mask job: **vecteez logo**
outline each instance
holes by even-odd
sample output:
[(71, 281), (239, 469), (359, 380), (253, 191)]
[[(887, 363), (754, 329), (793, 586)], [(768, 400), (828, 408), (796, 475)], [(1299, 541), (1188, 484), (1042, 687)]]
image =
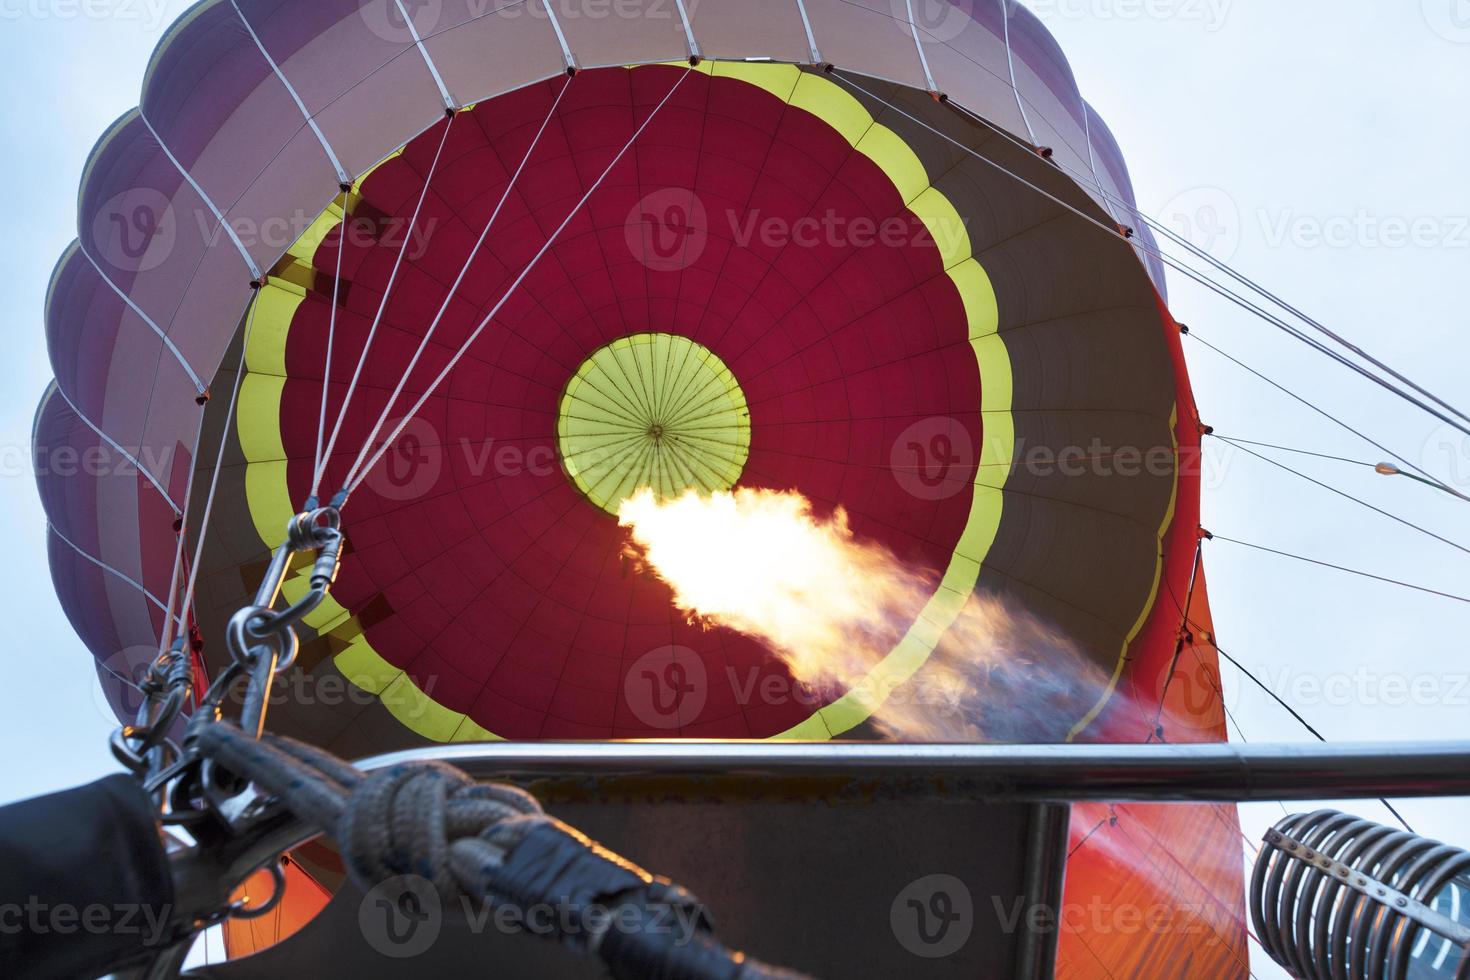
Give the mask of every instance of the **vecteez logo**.
[(707, 668), (697, 653), (688, 647), (672, 645), (653, 650), (639, 658), (630, 666), (624, 678), (623, 691), (626, 703), (636, 719), (651, 728), (663, 730), (674, 730), (693, 723), (704, 709), (709, 691)]
[(949, 0), (890, 0), (890, 9), (894, 20), (911, 40), (913, 32), (916, 28), (923, 41), (943, 44), (955, 40), (973, 21), (971, 16), (962, 5)]
[(360, 931), (370, 947), (383, 956), (396, 959), (414, 958), (428, 951), (438, 939), (443, 925), (443, 905), (437, 891), (428, 880), (416, 875), (409, 875), (389, 879), (368, 891), (360, 904), (358, 918)]
[(893, 442), (890, 451), (890, 465), (895, 478), (904, 490), (917, 499), (933, 501), (950, 498), (971, 486), (971, 472), (975, 459), (974, 442), (967, 428), (957, 418), (937, 416), (916, 422), (904, 429)]
[[(413, 417), (379, 460), (366, 475), (364, 482), (376, 494), (386, 500), (407, 501), (423, 497), (438, 483), (444, 467), (444, 452), (442, 442), (434, 427), (423, 418)], [(385, 425), (384, 432), (391, 434), (402, 421), (398, 420)]]
[(680, 271), (693, 265), (704, 254), (709, 238), (709, 220), (705, 205), (697, 194), (688, 189), (664, 188), (644, 196), (630, 211), (625, 222), (625, 237), (631, 253), (650, 270), (660, 272)]
[(170, 257), (177, 241), (178, 221), (171, 201), (160, 192), (149, 188), (136, 188), (119, 193), (108, 200), (93, 218), (91, 230), (92, 246), (99, 261), (115, 270), (130, 273), (148, 272), (160, 266)]
[(958, 953), (968, 942), (974, 929), (974, 906), (972, 894), (963, 881), (950, 874), (934, 874), (917, 879), (906, 886), (894, 899), (890, 908), (890, 924), (894, 936), (905, 949), (916, 956), (927, 959), (939, 959)]
[(1470, 0), (1422, 0), (1422, 8), (1425, 21), (1436, 34), (1448, 41), (1459, 44), (1470, 44)]
[(376, 36), (387, 42), (406, 45), (414, 42), (416, 33), (419, 38), (432, 35), (442, 18), (443, 0), (372, 0), (360, 8), (360, 14), (370, 31)]
[(1221, 262), (1227, 262), (1234, 258), (1242, 243), (1243, 222), (1239, 206), (1231, 195), (1220, 187), (1204, 186), (1190, 189), (1174, 196), (1157, 212), (1160, 225), (1202, 252)]

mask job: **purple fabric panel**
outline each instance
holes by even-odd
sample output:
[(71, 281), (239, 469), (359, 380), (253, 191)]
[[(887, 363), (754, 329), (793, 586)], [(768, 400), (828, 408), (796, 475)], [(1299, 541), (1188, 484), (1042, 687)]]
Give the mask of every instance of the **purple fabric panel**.
[(1089, 105), (1089, 129), (1098, 175), (1111, 185), (1111, 190), (1131, 207), (1136, 203), (1131, 181), (1121, 149), (1107, 124)]
[(814, 34), (823, 58), (837, 66), (872, 76), (898, 82), (923, 90), (927, 83), (904, 5), (886, 0), (804, 0)]
[[(283, 64), (309, 44), (321, 38), (349, 16), (356, 17), (366, 29), (371, 10), (391, 11), (395, 5), (392, 0), (313, 0), (309, 4), (290, 0), (235, 0), (246, 19), (279, 64)], [(344, 60), (343, 66), (351, 69), (351, 63)], [(305, 99), (307, 92), (297, 88)]]
[[(157, 651), (163, 612), (134, 587), (81, 556), (53, 532), (48, 534), (48, 556), (53, 583), (62, 608), (76, 632), (98, 663), (99, 668), (132, 680), (139, 678)], [(119, 703), (136, 707), (136, 701), (122, 696), (121, 690), (104, 687), (108, 702), (116, 709)]]
[[(677, 9), (672, 0), (626, 0), (616, 7), (594, 3), (570, 3), (553, 1), (551, 5), (577, 63), (586, 68), (624, 65), (655, 61), (676, 61), (688, 57), (688, 44)], [(539, 5), (529, 4), (522, 8), (528, 16), (544, 17)], [(514, 7), (497, 16), (509, 18)]]
[(965, 0), (954, 7), (941, 9), (935, 2), (915, 7), (926, 56), (939, 89), (953, 100), (1024, 140), (1030, 138), (1011, 83), (1000, 6), (995, 0)]
[(212, 383), (226, 348), (242, 322), (241, 317), (248, 306), (252, 292), (247, 277), (241, 275), (241, 263), (231, 247), (230, 254), (221, 249), (213, 250), (204, 257), (197, 272), (184, 292), (175, 317), (165, 328), (173, 342), (196, 369), (207, 385)]
[(1070, 117), (1079, 130), (1086, 126), (1085, 107), (1074, 76), (1063, 50), (1040, 19), (1028, 9), (1017, 4), (1010, 7), (1010, 41), (1018, 70), (1023, 64), (1041, 82)]
[(443, 119), (445, 108), (439, 91), (418, 49), (412, 46), (402, 50), (316, 114), (317, 121), (348, 173), (361, 175), (379, 162), (390, 150), (408, 142), (435, 122)]
[(795, 0), (774, 4), (754, 16), (749, 8), (749, 0), (700, 0), (688, 6), (694, 35), (705, 55), (712, 58), (770, 57), (774, 60), (804, 63), (811, 59), (799, 8)]
[(172, 322), (182, 295), (207, 250), (217, 250), (230, 258), (241, 281), (249, 281), (248, 266), (205, 202), (182, 177), (137, 115), (132, 116), (99, 145), (86, 170), (79, 202), (79, 237), (83, 247), (109, 278), (163, 330)]
[[(166, 594), (173, 563), (175, 511), (123, 452), (112, 447), (81, 420), (64, 400), (53, 392), (41, 407), (36, 422), (33, 462), (43, 506), (52, 525), (78, 548), (147, 586), (156, 596)], [(189, 465), (188, 457), (162, 456), (148, 461), (166, 476)]]
[[(90, 447), (95, 447), (99, 440), (55, 392), (49, 391), (38, 412), (33, 435), (32, 458), (42, 505), (51, 524), (78, 547), (96, 557), (100, 544), (96, 479), (81, 473), (81, 455)], [(116, 454), (108, 453), (107, 462)]]
[(146, 331), (147, 327), (102, 280), (94, 268), (74, 244), (64, 253), (53, 274), (47, 300), (45, 317), (48, 353), (58, 385), (81, 411), (105, 429), (106, 383), (119, 335), (130, 330), (127, 320)]
[(543, 14), (533, 16), (525, 12), (523, 1), (497, 5), (487, 0), (491, 6), (485, 16), (471, 18), (463, 2), (445, 4), (434, 33), (424, 35), (425, 46), (449, 89), (459, 101), (466, 103), (481, 101), (564, 71), (565, 60), (552, 27)]
[(117, 296), (78, 249), (69, 249), (55, 273), (47, 307), (47, 341), (58, 385), (77, 410), (140, 460), (159, 482), (169, 487), (171, 462), (180, 450), (191, 448), (201, 409), (196, 404), (195, 384), (172, 352), (167, 350), (158, 335)]
[[(262, 270), (269, 270), (294, 242), (339, 194), (337, 175), (328, 163), (320, 141), (310, 129), (302, 127), (280, 148), (266, 168), (232, 207), (225, 211), (225, 218), (238, 233), (245, 247)], [(383, 139), (384, 155), (396, 148)], [(360, 119), (358, 124), (378, 126), (367, 119)], [(233, 248), (227, 238), (222, 247)], [(241, 285), (247, 285), (248, 276), (240, 280)]]
[[(224, 1), (194, 16), (183, 27), (170, 32), (157, 50), (143, 93), (142, 111), (177, 158), (220, 210), (226, 213), (306, 123), (301, 112), (230, 4)], [(332, 172), (325, 152), (319, 149), (316, 167)]]
[(171, 28), (156, 48), (144, 82), (141, 103), (151, 121), (186, 167), (192, 166), (214, 136), (217, 122), (237, 109), (271, 73), (228, 0), (220, 0), (211, 6), (194, 9)]
[[(1158, 251), (1157, 240), (1140, 216), (1134, 212), (1136, 201), (1130, 176), (1120, 147), (1106, 122), (1088, 105), (1089, 132), (1099, 181), (1115, 201), (1126, 202), (1127, 207), (1110, 202), (1108, 207), (1117, 217), (1120, 223), (1134, 228), (1140, 239), (1154, 252)], [(1148, 269), (1157, 289), (1166, 300), (1168, 296), (1166, 272), (1164, 265), (1155, 257), (1140, 249), (1138, 254)]]
[(1024, 101), (1039, 144), (1051, 147), (1055, 152), (1057, 160), (1076, 179), (1090, 171), (1086, 125), (1086, 108), (1064, 55), (1041, 21), (1025, 8), (1014, 6), (1010, 19), (1010, 36), (1014, 59), (1017, 86)]
[[(392, 0), (319, 0), (309, 5), (278, 0), (239, 0), (242, 11), (313, 116), (317, 116), (355, 87), (376, 81), (380, 99), (392, 89), (406, 90), (423, 99), (429, 112), (443, 112), (443, 103), (428, 68)], [(376, 79), (386, 66), (402, 55), (408, 55), (391, 79)], [(391, 105), (381, 104), (375, 118), (393, 119), (396, 115)], [(340, 155), (343, 151), (329, 131), (329, 141)], [(410, 10), (423, 6), (425, 14), (432, 14), (432, 7), (410, 3)]]

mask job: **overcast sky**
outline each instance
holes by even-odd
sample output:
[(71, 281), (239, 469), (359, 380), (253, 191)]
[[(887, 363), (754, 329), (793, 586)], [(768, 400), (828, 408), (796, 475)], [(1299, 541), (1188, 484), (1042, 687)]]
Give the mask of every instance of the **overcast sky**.
[[(1470, 156), (1470, 1), (1458, 0), (1030, 0), (1067, 50), (1082, 88), (1122, 142), (1143, 208), (1451, 401), (1470, 402), (1463, 378), (1470, 355), (1470, 201), (1465, 175)], [(104, 742), (115, 722), (103, 712), (90, 659), (59, 610), (46, 570), (43, 517), (29, 471), (28, 448), (34, 407), (51, 374), (44, 348), (42, 306), (50, 269), (74, 232), (76, 187), (86, 155), (103, 128), (136, 102), (143, 70), (158, 36), (188, 4), (167, 0), (0, 0), (0, 134), (7, 148), (0, 165), (11, 221), (0, 246), (5, 278), (0, 308), (7, 357), (0, 371), (0, 521), (6, 682), (0, 686), (0, 802), (85, 781), (114, 768)], [(1221, 645), (1333, 739), (1407, 740), (1464, 737), (1470, 714), (1470, 606), (1215, 542), (1206, 549), (1209, 585)], [(1458, 594), (1470, 593), (1468, 557), (1242, 453), (1216, 445), (1206, 475), (1205, 526), (1218, 533)], [(1464, 490), (1470, 490), (1470, 440), (1462, 439), (1177, 275), (1171, 282), (1174, 313), (1202, 336)], [(1383, 455), (1193, 342), (1185, 341), (1204, 418), (1223, 434), (1375, 462)], [(1427, 487), (1349, 464), (1276, 454), (1283, 462), (1458, 541), (1470, 541), (1470, 506)], [(1239, 733), (1252, 742), (1308, 739), (1298, 724), (1227, 666), (1223, 677)], [(1422, 833), (1470, 846), (1470, 802), (1405, 802), (1400, 809)], [(1262, 805), (1245, 809), (1246, 833), (1254, 840), (1283, 810)], [(1354, 804), (1366, 817), (1386, 817), (1377, 804)], [(1282, 976), (1254, 955), (1256, 976)]]

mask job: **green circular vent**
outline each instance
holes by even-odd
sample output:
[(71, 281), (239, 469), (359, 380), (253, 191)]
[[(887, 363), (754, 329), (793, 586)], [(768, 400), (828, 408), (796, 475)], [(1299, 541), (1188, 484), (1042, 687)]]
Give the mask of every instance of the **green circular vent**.
[(710, 349), (684, 337), (663, 333), (642, 333), (624, 337), (593, 352), (568, 382), (559, 406), (558, 441), (563, 465), (578, 489), (599, 507), (615, 515), (621, 502), (640, 489), (650, 488), (662, 498), (673, 498), (693, 489), (706, 493), (730, 489), (741, 475), (750, 447), (749, 407), (734, 375)]

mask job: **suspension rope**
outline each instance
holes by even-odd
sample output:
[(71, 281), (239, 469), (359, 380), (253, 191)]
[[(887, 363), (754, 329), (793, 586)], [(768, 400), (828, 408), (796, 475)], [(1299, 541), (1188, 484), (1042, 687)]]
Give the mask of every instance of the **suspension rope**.
[[(1212, 644), (1217, 652), (1283, 709), (1320, 743), (1327, 743), (1328, 739), (1293, 706), (1262, 681), (1251, 671), (1245, 667), (1234, 657), (1216, 644)], [(1379, 802), (1383, 804), (1406, 829), (1413, 833), (1414, 829), (1391, 803), (1386, 799), (1380, 798)]]
[(175, 638), (173, 632), (174, 626), (175, 604), (180, 598), (179, 588), (185, 553), (187, 533), (187, 516), (193, 485), (193, 475), (191, 471), (184, 500), (184, 513), (180, 516), (174, 558), (172, 564), (164, 624), (160, 632), (160, 639), (157, 653), (161, 657), (170, 647)]
[(1470, 603), (1470, 598), (1417, 585), (1355, 569), (1330, 563), (1240, 540), (1215, 534), (1212, 539), (1280, 556), (1417, 591), (1465, 603)]
[(364, 441), (363, 446), (343, 482), (344, 486), (351, 484), (361, 464), (387, 423), (393, 407), (397, 402), (413, 371), (430, 342), (493, 227), (538, 146), (544, 133), (554, 118), (564, 95), (569, 87), (573, 76), (568, 76), (563, 84), (529, 146), (450, 288), (393, 391), (387, 400), (381, 413)]
[(1276, 467), (1390, 519), (1398, 523), (1465, 553), (1470, 555), (1470, 549), (1423, 527), (1314, 478), (1272, 458), (1222, 436), (1215, 436), (1251, 456), (1264, 461)]
[[(1470, 416), (1332, 330), (1279, 295), (1198, 246), (1147, 214), (1137, 205), (1107, 191), (1095, 173), (1085, 172), (1053, 157), (1054, 164), (1073, 175), (1076, 180), (1091, 182), (1105, 199), (1133, 214), (1149, 227), (1288, 313), (1296, 317), (1313, 329), (1465, 421), (1470, 422)], [(1028, 152), (1035, 152), (1025, 142), (959, 103), (949, 102), (962, 113)]]
[(1229, 443), (1271, 449), (1289, 453), (1345, 463), (1370, 468), (1374, 468), (1376, 464), (1357, 459), (1259, 441), (1221, 435), (1217, 433), (1208, 433)]
[[(1192, 607), (1201, 568), (1204, 538), (1201, 538), (1197, 545), (1193, 560), (1184, 604), (1181, 608), (1182, 623), (1161, 693), (1149, 740), (1161, 733), (1161, 725), (1168, 694), (1176, 673), (1181, 656), (1186, 645), (1189, 614)], [(1170, 585), (1171, 598), (1179, 605)]]
[(686, 69), (666, 94), (595, 181), (469, 336), (376, 451), (356, 472), (351, 482), (345, 484), (337, 496), (338, 506), (345, 501), (407, 427), (517, 290), (555, 243), (612, 171), (693, 71)]
[(343, 259), (348, 229), (348, 207), (351, 185), (342, 185), (342, 218), (339, 232), (330, 310), (318, 426), (313, 464), (313, 484), (309, 496), (316, 497), (319, 492), (319, 475), (323, 468), (323, 455), (335, 333), (338, 312)]
[(311, 497), (305, 509), (310, 510), (319, 496), (322, 480), (344, 423), (354, 394), (398, 276), (422, 208), (427, 196), (457, 114), (448, 112), (445, 130), (420, 193), (381, 299), (328, 441), (313, 476)]
[[(1327, 739), (1294, 708), (1219, 645), (1212, 631), (1206, 629), (1192, 619), (1188, 608), (1180, 603), (1171, 586), (1167, 592), (1176, 609), (1180, 611), (1183, 627), (1205, 637), (1212, 648), (1282, 707), (1314, 737), (1320, 742), (1327, 743)], [(1238, 720), (1225, 702), (1223, 686), (1223, 680), (1218, 681), (1206, 671), (1205, 675), (1215, 689), (1228, 722), (1234, 725), (1241, 742), (1249, 742)], [(1387, 799), (1379, 798), (1380, 802), (1408, 829), (1413, 832), (1412, 828)], [(1198, 648), (1192, 645), (1191, 650), (1201, 667), (1206, 666)], [(1284, 815), (1289, 815), (1285, 805), (1277, 801)], [(1176, 659), (1175, 666), (1171, 666), (1170, 680), (1177, 663)]]
[(1457, 421), (1340, 354), (1273, 313), (1200, 272), (1140, 240), (1133, 239), (1121, 229), (1106, 224), (936, 128), (891, 102), (880, 97), (847, 78), (841, 71), (834, 68), (829, 71), (847, 86), (901, 115), (1018, 182), (1111, 236), (1150, 255), (1167, 266), (1290, 335), (1446, 424), (1470, 436), (1470, 425)]
[(264, 284), (258, 281), (252, 284), (252, 298), (242, 338), (236, 373), (226, 411), (222, 417), (221, 434), (200, 521), (198, 534), (184, 594), (180, 607), (180, 615), (187, 617), (192, 606), (202, 555), (210, 525), (213, 504), (216, 496), (225, 450), (231, 430), (231, 421), (234, 417), (236, 404), (244, 375), (248, 350), (261, 294)]
[(1366, 442), (1404, 466), (1429, 479), (1435, 479), (1431, 474), (1381, 443), (1278, 382), (1260, 372), (1201, 337), (1195, 330), (1188, 329), (1186, 335), (1252, 375), (1314, 411), (1331, 422)]

